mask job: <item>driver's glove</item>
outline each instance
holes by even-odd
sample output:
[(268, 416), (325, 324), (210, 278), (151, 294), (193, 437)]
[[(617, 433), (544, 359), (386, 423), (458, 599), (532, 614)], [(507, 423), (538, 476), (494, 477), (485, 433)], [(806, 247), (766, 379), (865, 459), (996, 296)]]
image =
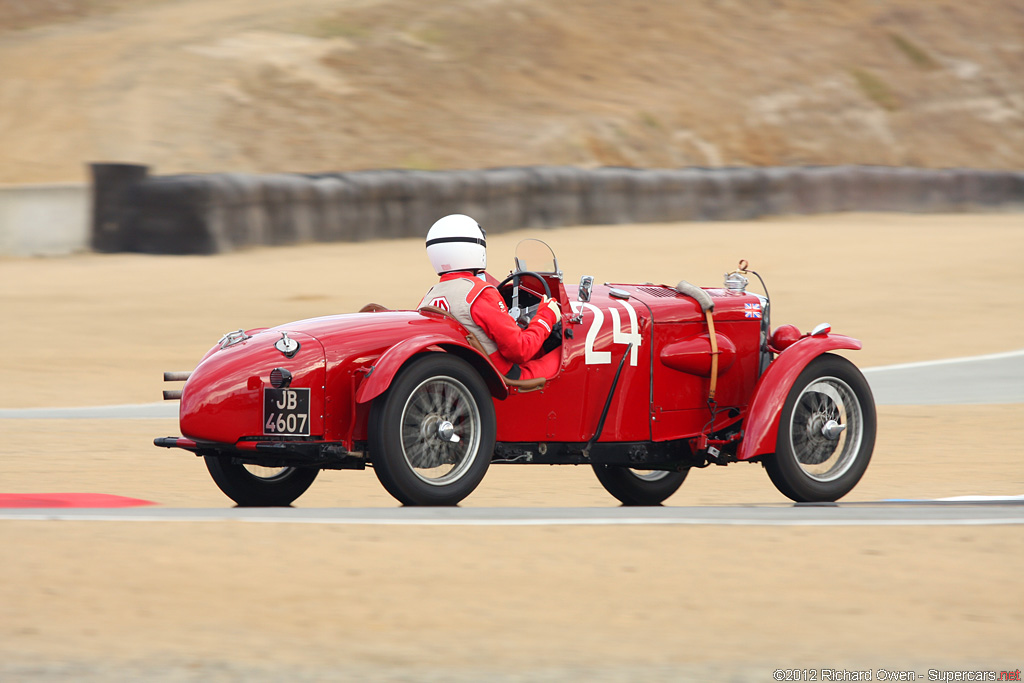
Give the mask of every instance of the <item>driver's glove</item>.
[(562, 316), (560, 308), (557, 301), (546, 296), (544, 296), (542, 301), (542, 305), (547, 305), (553, 312), (555, 316), (555, 324), (560, 322)]

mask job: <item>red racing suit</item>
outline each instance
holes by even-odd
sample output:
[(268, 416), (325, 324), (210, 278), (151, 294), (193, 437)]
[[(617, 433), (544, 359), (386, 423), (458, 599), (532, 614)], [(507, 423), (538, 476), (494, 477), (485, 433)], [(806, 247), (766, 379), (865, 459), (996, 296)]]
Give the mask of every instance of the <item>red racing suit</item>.
[(534, 358), (555, 324), (555, 313), (542, 304), (526, 329), (521, 329), (511, 317), (501, 296), (495, 286), (468, 272), (444, 273), (438, 283), (427, 292), (420, 304), (436, 306), (449, 312), (479, 340), (499, 372), (512, 379), (528, 379), (536, 377), (551, 377), (557, 372), (561, 350), (555, 349), (539, 358)]

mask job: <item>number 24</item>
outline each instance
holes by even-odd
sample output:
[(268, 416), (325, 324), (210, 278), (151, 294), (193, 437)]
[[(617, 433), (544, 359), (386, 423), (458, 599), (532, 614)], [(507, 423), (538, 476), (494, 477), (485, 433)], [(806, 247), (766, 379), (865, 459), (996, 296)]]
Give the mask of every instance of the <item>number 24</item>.
[[(632, 344), (630, 352), (630, 366), (637, 366), (638, 350), (642, 342), (642, 337), (639, 332), (638, 320), (635, 309), (626, 301), (622, 300), (617, 302), (625, 308), (629, 322), (629, 332), (622, 332), (622, 323), (618, 309), (612, 306), (608, 309), (611, 315), (612, 321), (613, 343), (618, 344)], [(587, 332), (585, 340), (585, 364), (611, 364), (611, 351), (598, 351), (594, 349), (597, 337), (604, 321), (604, 314), (602, 310), (593, 304), (580, 302), (570, 302), (574, 312), (579, 314), (584, 307), (594, 313), (594, 320)]]

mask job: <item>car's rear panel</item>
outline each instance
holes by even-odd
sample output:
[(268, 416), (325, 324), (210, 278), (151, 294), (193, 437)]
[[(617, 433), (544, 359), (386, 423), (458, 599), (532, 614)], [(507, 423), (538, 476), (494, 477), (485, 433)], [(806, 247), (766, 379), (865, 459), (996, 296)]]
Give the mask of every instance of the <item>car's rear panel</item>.
[[(254, 331), (252, 336), (224, 348), (214, 348), (192, 373), (183, 390), (180, 411), (180, 424), (183, 435), (189, 438), (231, 444), (244, 440), (302, 439), (341, 442), (350, 450), (356, 441), (365, 440), (368, 405), (356, 404), (355, 393), (379, 356), (392, 345), (427, 328), (436, 329), (438, 325), (414, 311), (332, 316), (290, 323), (279, 327)], [(301, 422), (301, 414), (296, 416), (296, 425), (291, 424), (296, 400), (271, 386), (271, 371), (280, 368), (292, 377), (287, 386), (309, 396), (308, 430)], [(293, 356), (275, 347), (284, 334), (300, 344)], [(276, 399), (280, 406), (278, 413), (270, 402)]]
[[(300, 332), (291, 332), (289, 338), (299, 345), (293, 357), (287, 357), (274, 346), (282, 337), (280, 332), (266, 330), (209, 354), (190, 375), (182, 394), (179, 416), (182, 435), (193, 439), (233, 444), (240, 439), (289, 436), (324, 437), (324, 392), (326, 369), (324, 348), (316, 338)], [(297, 415), (294, 395), (278, 396), (286, 415), (283, 429), (278, 429), (278, 415), (265, 414), (266, 401), (271, 398), (265, 391), (277, 392), (270, 382), (271, 371), (280, 367), (292, 376), (287, 388), (309, 395), (305, 424), (300, 418), (289, 426), (287, 415)]]

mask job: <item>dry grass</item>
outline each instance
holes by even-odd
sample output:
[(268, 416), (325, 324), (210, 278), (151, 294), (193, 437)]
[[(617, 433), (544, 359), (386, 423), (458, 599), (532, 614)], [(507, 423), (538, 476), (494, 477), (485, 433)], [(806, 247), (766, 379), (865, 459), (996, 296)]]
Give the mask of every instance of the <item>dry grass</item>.
[(929, 70), (939, 68), (939, 64), (929, 53), (912, 41), (900, 34), (896, 33), (889, 33), (890, 37), (894, 45), (916, 66), (920, 68)]
[(899, 100), (891, 88), (877, 75), (864, 69), (852, 69), (850, 72), (864, 96), (880, 107), (889, 111), (893, 111), (899, 108)]

